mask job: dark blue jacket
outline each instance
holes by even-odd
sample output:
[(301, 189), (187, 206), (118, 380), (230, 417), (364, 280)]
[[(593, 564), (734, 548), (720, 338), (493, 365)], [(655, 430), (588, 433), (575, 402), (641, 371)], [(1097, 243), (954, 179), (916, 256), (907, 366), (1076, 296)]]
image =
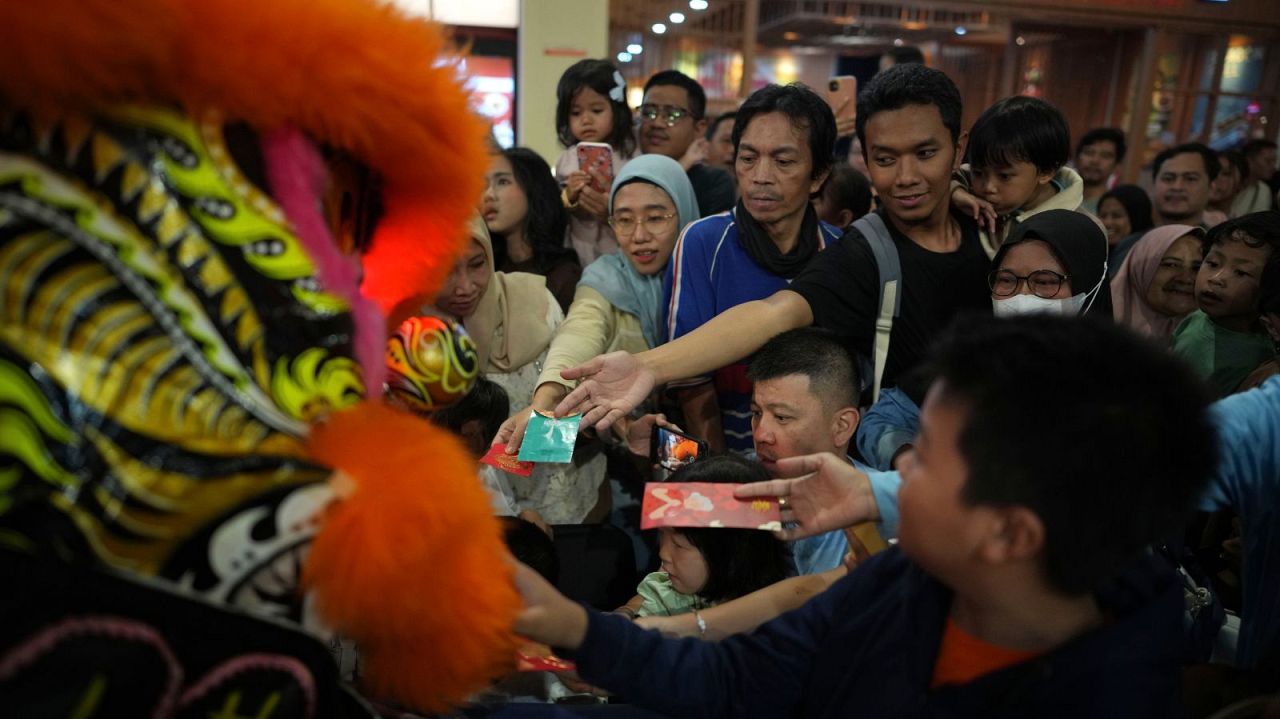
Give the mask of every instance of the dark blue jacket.
[(1157, 558), (1145, 558), (1097, 596), (1109, 622), (1041, 657), (984, 676), (964, 685), (928, 689), (952, 593), (894, 548), (870, 560), (799, 609), (776, 618), (753, 633), (714, 643), (690, 639), (665, 639), (618, 616), (591, 612), (586, 640), (575, 656), (581, 677), (643, 706), (677, 717), (847, 717), (1167, 717), (1179, 715), (1177, 654), (1181, 633), (1182, 595), (1167, 565)]

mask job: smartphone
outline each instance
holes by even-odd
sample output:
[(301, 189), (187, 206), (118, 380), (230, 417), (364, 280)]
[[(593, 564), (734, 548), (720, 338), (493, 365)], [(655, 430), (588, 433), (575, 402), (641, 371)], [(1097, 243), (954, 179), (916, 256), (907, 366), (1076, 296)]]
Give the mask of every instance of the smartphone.
[(838, 76), (830, 79), (827, 88), (826, 99), (835, 114), (836, 121), (851, 120), (855, 117), (856, 107), (857, 79), (852, 76)]
[(651, 460), (666, 470), (674, 471), (707, 455), (709, 445), (704, 441), (668, 428), (654, 425), (651, 435)]
[(593, 175), (591, 182), (591, 187), (601, 193), (607, 195), (614, 179), (613, 174), (612, 147), (606, 143), (580, 142), (577, 146), (577, 157), (580, 170), (586, 172), (593, 169), (605, 177), (605, 185), (600, 187)]

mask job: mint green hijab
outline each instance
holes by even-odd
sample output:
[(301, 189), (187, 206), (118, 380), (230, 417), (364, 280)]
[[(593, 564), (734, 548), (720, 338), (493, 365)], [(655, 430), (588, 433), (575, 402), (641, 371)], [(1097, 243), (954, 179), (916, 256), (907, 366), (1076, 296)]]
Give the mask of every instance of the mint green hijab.
[[(599, 257), (584, 270), (578, 285), (594, 288), (619, 310), (639, 318), (646, 342), (650, 348), (658, 346), (663, 338), (661, 318), (663, 300), (662, 271), (650, 276), (642, 275), (622, 253)], [(623, 166), (611, 187), (609, 209), (612, 214), (614, 198), (621, 187), (632, 182), (645, 182), (656, 186), (666, 192), (676, 208), (678, 224), (681, 230), (700, 216), (694, 191), (687, 175), (679, 163), (664, 155), (648, 154), (633, 158)]]

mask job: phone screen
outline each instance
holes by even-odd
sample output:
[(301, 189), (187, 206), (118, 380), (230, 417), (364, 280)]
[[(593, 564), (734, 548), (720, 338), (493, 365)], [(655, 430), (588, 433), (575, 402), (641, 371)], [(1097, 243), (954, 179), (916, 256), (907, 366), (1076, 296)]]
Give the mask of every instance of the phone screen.
[(702, 452), (702, 445), (698, 440), (664, 428), (655, 426), (653, 444), (653, 461), (665, 469), (674, 471), (697, 460)]

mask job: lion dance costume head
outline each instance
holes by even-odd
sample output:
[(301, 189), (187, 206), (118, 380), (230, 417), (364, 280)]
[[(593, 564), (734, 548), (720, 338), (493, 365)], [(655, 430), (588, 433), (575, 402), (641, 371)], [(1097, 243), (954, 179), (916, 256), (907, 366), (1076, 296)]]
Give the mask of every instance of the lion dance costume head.
[[(168, 612), (224, 612), (238, 622), (261, 614), (359, 647), (366, 690), (425, 711), (443, 711), (508, 667), (515, 645), (509, 629), (519, 604), (496, 520), (462, 445), (425, 422), (382, 404), (387, 327), (396, 327), (415, 298), (432, 295), (452, 265), (480, 190), (486, 127), (471, 112), (438, 28), (372, 0), (45, 0), (35, 3), (5, 0), (0, 40), (0, 548), (23, 576), (8, 576), (0, 660), (0, 696), (40, 689), (40, 664), (77, 641), (126, 641), (157, 669), (151, 716), (182, 715), (205, 705), (227, 709), (227, 678), (272, 671), (294, 690), (235, 688), (239, 711), (252, 715), (249, 693), (279, 709), (291, 695), (300, 717), (327, 711), (306, 666), (263, 645), (232, 660), (186, 654), (180, 646), (202, 622), (167, 622)], [(108, 708), (123, 679), (98, 666), (74, 677), (74, 650), (56, 661), (70, 706)], [(85, 572), (81, 590), (60, 579), (37, 582), (30, 573), (51, 565)], [(244, 636), (268, 635), (283, 625), (271, 620)], [(130, 612), (160, 594), (152, 616)]]

